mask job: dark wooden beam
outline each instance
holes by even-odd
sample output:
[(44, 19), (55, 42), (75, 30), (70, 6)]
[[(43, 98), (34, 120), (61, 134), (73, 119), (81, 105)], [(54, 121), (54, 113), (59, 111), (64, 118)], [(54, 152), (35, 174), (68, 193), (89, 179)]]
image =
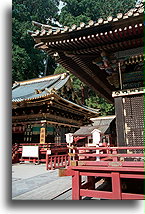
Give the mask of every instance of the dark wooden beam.
[(62, 121), (72, 124), (78, 124), (78, 126), (81, 126), (82, 125), (82, 121), (80, 120), (74, 120), (69, 118), (65, 118), (60, 116), (57, 116), (53, 114), (47, 113), (38, 113), (40, 114), (26, 115), (12, 116), (12, 120), (26, 120), (35, 119), (33, 118), (41, 120), (44, 119), (53, 119), (51, 120), (56, 122), (57, 120), (58, 122)]
[[(55, 125), (64, 126), (72, 127), (79, 128), (79, 126), (77, 123), (76, 125), (72, 124), (74, 125), (66, 123), (57, 122), (46, 120), (46, 123), (49, 124)], [(40, 124), (41, 122), (42, 121), (30, 120), (28, 121), (19, 121), (19, 124), (25, 125), (28, 124)], [(17, 123), (17, 119), (16, 121), (13, 121), (13, 124)]]
[[(93, 76), (93, 77), (85, 71), (88, 69), (84, 64), (85, 68), (85, 70), (79, 64), (73, 59), (75, 58), (71, 58), (64, 56), (66, 55), (61, 54), (60, 57), (60, 59), (58, 61), (59, 63), (76, 76), (83, 82), (87, 85), (91, 87), (97, 94), (103, 97), (108, 101), (111, 103), (114, 103), (114, 101), (112, 97), (112, 93), (110, 89), (105, 89), (106, 87), (102, 80), (97, 77), (96, 78), (93, 73)], [(91, 72), (92, 74), (92, 71)], [(104, 84), (101, 84), (102, 83)]]

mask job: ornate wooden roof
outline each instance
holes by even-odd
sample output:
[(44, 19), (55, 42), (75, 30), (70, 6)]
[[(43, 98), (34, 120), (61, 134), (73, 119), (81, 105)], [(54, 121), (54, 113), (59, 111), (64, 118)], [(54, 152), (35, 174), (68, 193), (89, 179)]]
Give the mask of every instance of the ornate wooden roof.
[[(25, 106), (26, 103), (31, 105), (32, 103), (36, 103), (36, 105), (42, 101), (55, 100), (62, 102), (64, 104), (71, 106), (75, 106), (76, 109), (82, 108), (85, 111), (89, 111), (93, 113), (95, 113), (99, 111), (80, 104), (78, 100), (74, 98), (76, 102), (72, 102), (72, 99), (69, 100), (65, 98), (65, 94), (61, 94), (61, 90), (66, 84), (67, 90), (72, 89), (69, 93), (75, 93), (73, 90), (71, 83), (69, 74), (67, 73), (62, 73), (64, 74), (60, 74), (34, 79), (28, 80), (14, 83), (12, 89), (12, 102), (14, 107), (18, 104), (22, 106), (23, 105)], [(75, 94), (72, 95), (75, 96)]]
[(114, 73), (117, 74), (116, 80), (118, 76), (119, 63), (126, 62), (130, 57), (143, 56), (143, 31), (144, 27), (143, 18), (144, 11), (143, 4), (142, 0), (141, 3), (136, 5), (136, 7), (123, 14), (120, 13), (114, 18), (110, 16), (105, 20), (101, 18), (96, 21), (89, 20), (88, 24), (80, 23), (79, 27), (73, 25), (70, 27), (58, 28), (43, 24), (35, 22), (32, 23), (37, 26), (41, 29), (34, 32), (29, 32), (32, 36), (36, 43), (35, 47), (43, 50), (56, 59), (56, 61), (78, 77), (84, 82), (91, 87), (100, 95), (106, 98), (108, 101), (113, 102), (112, 91), (116, 90), (116, 83), (110, 81), (110, 78), (114, 78)]
[[(90, 123), (90, 118), (98, 115), (100, 113), (96, 110), (80, 104), (74, 96), (75, 103), (72, 100), (71, 93), (73, 93), (73, 90), (71, 90), (71, 84), (69, 74), (65, 73), (62, 74), (54, 75), (25, 81), (14, 83), (12, 90), (12, 96), (13, 118), (12, 116), (13, 121), (18, 122), (18, 121), (25, 122), (29, 121), (30, 122), (40, 121), (44, 119), (48, 122), (52, 123), (67, 124), (78, 126), (78, 127), (83, 124)], [(66, 99), (65, 91), (63, 95), (62, 92), (67, 86), (67, 90), (70, 89), (69, 92), (70, 100)]]
[(21, 102), (24, 101), (36, 100), (40, 99), (45, 98), (50, 94), (60, 89), (67, 83), (69, 79), (69, 75), (65, 73), (63, 74), (61, 74), (49, 76), (41, 78), (33, 79), (14, 83), (12, 89), (12, 102), (15, 103)]

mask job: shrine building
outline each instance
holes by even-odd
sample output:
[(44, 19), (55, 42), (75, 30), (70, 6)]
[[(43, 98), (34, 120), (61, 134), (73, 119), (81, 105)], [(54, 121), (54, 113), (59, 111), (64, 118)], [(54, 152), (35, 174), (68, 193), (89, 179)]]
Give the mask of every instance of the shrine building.
[(91, 123), (90, 118), (98, 115), (98, 111), (86, 107), (82, 105), (79, 100), (73, 89), (72, 84), (70, 77), (68, 73), (60, 74), (34, 79), (14, 83), (12, 90), (12, 139), (13, 143), (24, 144), (48, 144), (52, 147), (66, 145), (65, 134), (71, 132), (75, 132), (80, 126)]
[(143, 126), (144, 122), (143, 117), (144, 117), (143, 110), (143, 67), (144, 53), (143, 55), (144, 25), (143, 18), (144, 14), (143, 1), (136, 4), (135, 8), (131, 9), (126, 14), (119, 13), (114, 17), (110, 16), (105, 19), (100, 18), (95, 21), (91, 20), (86, 24), (81, 22), (78, 27), (74, 24), (70, 27), (57, 28), (46, 24), (43, 24), (33, 21), (33, 25), (37, 26), (39, 29), (33, 32), (29, 31), (35, 42), (35, 47), (46, 52), (55, 59), (57, 63), (61, 64), (66, 69), (71, 72), (95, 91), (99, 95), (115, 105), (115, 106), (117, 141), (118, 146), (143, 146)]

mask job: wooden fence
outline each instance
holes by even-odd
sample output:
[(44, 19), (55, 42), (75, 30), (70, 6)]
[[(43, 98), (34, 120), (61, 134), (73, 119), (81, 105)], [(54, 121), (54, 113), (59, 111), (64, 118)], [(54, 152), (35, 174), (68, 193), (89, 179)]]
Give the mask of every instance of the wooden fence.
[(46, 154), (46, 170), (52, 169), (50, 170), (55, 169), (69, 166), (70, 162), (70, 158), (69, 158), (68, 154), (58, 155), (52, 155)]

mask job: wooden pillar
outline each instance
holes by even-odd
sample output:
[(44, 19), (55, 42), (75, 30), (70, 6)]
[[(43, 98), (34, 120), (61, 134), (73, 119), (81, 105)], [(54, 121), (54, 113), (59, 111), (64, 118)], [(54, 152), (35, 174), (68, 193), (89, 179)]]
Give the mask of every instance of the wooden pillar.
[(121, 200), (121, 186), (120, 177), (120, 173), (118, 172), (113, 172), (111, 173), (112, 175), (112, 192), (113, 194), (112, 199), (117, 199)]
[(78, 171), (74, 171), (75, 173), (72, 177), (72, 200), (81, 200), (80, 194), (81, 180), (80, 172)]
[(124, 116), (124, 112), (123, 101), (122, 97), (116, 97), (114, 98), (115, 104), (115, 109), (116, 119), (116, 123), (117, 139), (117, 146), (126, 146), (125, 137), (125, 130), (124, 126), (125, 128)]
[(48, 157), (49, 159), (47, 152), (46, 153), (46, 170), (48, 170)]

